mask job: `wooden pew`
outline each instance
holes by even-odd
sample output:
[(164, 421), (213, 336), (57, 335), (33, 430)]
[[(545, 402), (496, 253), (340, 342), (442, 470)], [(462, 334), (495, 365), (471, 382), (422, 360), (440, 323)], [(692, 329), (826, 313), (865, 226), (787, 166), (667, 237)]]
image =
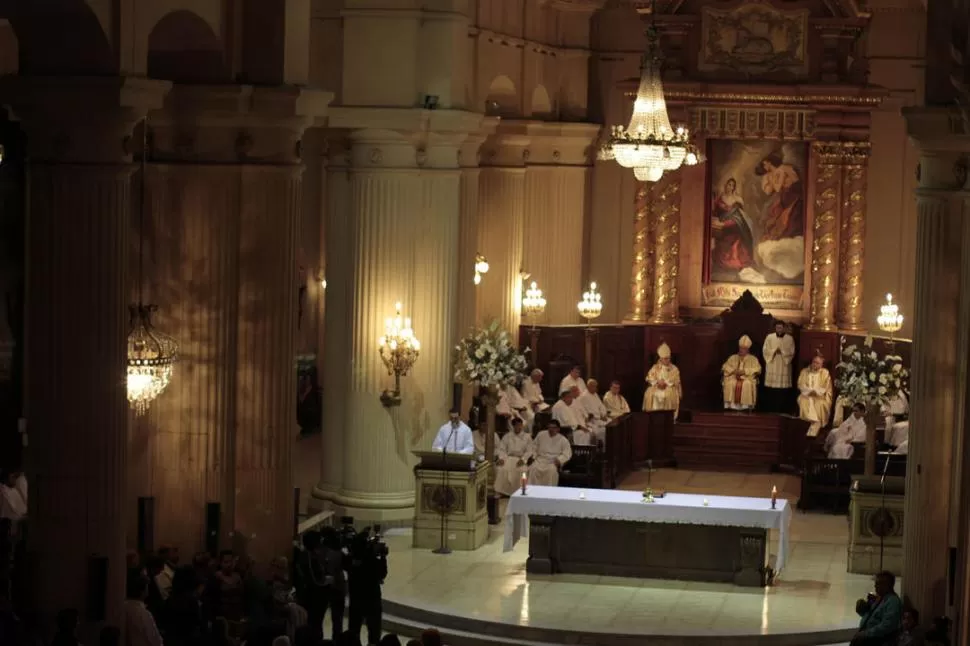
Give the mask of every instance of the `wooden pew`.
[[(831, 459), (824, 455), (810, 455), (805, 458), (798, 508), (802, 510), (822, 509), (834, 513), (846, 513), (849, 508), (852, 477), (864, 473), (864, 453), (857, 450), (851, 459)], [(887, 471), (888, 476), (906, 476), (906, 455), (890, 455)], [(880, 454), (877, 459), (877, 469), (880, 475), (888, 457)]]
[(625, 415), (610, 422), (606, 427), (606, 439), (605, 446), (572, 446), (573, 457), (563, 468), (560, 474), (560, 486), (587, 488), (615, 488), (633, 468), (633, 419), (631, 415)]

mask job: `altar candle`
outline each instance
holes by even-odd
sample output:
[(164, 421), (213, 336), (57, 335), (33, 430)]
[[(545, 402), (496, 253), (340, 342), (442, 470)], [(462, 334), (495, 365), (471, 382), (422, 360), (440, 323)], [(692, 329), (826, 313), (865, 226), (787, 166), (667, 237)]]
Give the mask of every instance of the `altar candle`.
[(524, 496), (526, 494), (527, 476), (526, 472), (522, 472), (521, 479), (521, 491)]
[(776, 507), (777, 499), (777, 488), (776, 486), (772, 486), (771, 495), (771, 505), (773, 509)]

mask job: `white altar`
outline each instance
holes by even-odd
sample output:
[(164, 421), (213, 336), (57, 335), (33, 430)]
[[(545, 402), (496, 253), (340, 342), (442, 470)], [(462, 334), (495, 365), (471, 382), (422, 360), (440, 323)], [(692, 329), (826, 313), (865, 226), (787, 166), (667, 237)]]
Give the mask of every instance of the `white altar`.
[(521, 537), (528, 536), (529, 516), (594, 519), (656, 524), (684, 524), (702, 526), (752, 528), (763, 530), (778, 530), (778, 540), (773, 567), (775, 574), (783, 569), (788, 551), (789, 528), (792, 512), (787, 500), (777, 499), (776, 508), (772, 510), (770, 498), (723, 496), (705, 496), (689, 494), (669, 493), (651, 503), (644, 502), (642, 492), (634, 491), (592, 489), (584, 491), (574, 488), (529, 486), (525, 495), (518, 489), (510, 499), (505, 517), (504, 551), (510, 551)]

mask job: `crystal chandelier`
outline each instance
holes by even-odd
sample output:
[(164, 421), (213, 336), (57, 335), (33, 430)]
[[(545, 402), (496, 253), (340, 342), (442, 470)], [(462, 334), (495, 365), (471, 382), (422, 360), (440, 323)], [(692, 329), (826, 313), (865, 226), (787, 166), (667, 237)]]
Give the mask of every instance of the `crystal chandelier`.
[(589, 291), (583, 292), (582, 299), (577, 306), (580, 315), (590, 323), (601, 315), (603, 306), (601, 299), (601, 295), (597, 290), (597, 286), (595, 282), (591, 282)]
[(601, 149), (598, 158), (605, 160), (615, 160), (620, 166), (633, 169), (637, 181), (658, 181), (664, 172), (676, 170), (683, 165), (695, 165), (703, 161), (703, 156), (690, 141), (689, 132), (685, 127), (672, 128), (670, 122), (665, 101), (661, 76), (662, 56), (659, 45), (659, 35), (653, 23), (647, 29), (647, 50), (642, 58), (640, 79), (629, 126), (612, 126), (610, 136)]
[(402, 317), (402, 303), (395, 303), (395, 317), (385, 319), (385, 334), (378, 339), (378, 347), (381, 359), (389, 374), (395, 377), (394, 391), (384, 391), (381, 396), (382, 403), (386, 406), (393, 406), (401, 404), (400, 391), (400, 378), (407, 375), (415, 363), (420, 353), (420, 341), (415, 337), (411, 323), (411, 319)]
[(533, 323), (533, 327), (535, 327), (535, 322), (542, 314), (545, 310), (547, 302), (543, 295), (542, 290), (537, 287), (537, 283), (533, 280), (529, 289), (526, 290), (525, 295), (522, 299), (522, 311)]
[(143, 122), (143, 142), (141, 162), (139, 232), (138, 303), (129, 305), (130, 325), (127, 340), (127, 397), (137, 416), (145, 414), (151, 404), (167, 387), (171, 380), (178, 357), (178, 344), (173, 338), (154, 329), (150, 316), (158, 308), (154, 305), (145, 305), (142, 296), (143, 284), (143, 256), (146, 172), (148, 119)]
[(880, 313), (877, 319), (877, 323), (880, 329), (890, 334), (890, 340), (893, 341), (893, 335), (902, 328), (904, 317), (899, 313), (899, 309), (897, 305), (893, 303), (892, 294), (886, 294), (886, 303), (880, 307)]

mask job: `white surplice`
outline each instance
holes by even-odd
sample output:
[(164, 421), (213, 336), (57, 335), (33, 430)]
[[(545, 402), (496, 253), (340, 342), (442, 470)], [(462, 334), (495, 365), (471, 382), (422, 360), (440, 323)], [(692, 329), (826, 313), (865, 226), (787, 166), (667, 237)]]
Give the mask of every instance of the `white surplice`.
[[(483, 457), (486, 459), (491, 459), (486, 454), (486, 433), (482, 430), (473, 430), (474, 454), (478, 457)], [(493, 446), (494, 456), (498, 456), (498, 448), (500, 441), (498, 434), (493, 432)]]
[(866, 423), (864, 418), (858, 418), (851, 414), (840, 426), (831, 430), (826, 438), (824, 447), (830, 459), (848, 459), (852, 457), (854, 448), (851, 442), (864, 442), (866, 438)]
[(581, 394), (587, 390), (585, 382), (581, 377), (577, 378), (572, 377), (569, 373), (560, 381), (559, 389), (556, 395), (558, 396), (565, 392), (570, 390), (574, 387), (578, 388)]
[(552, 408), (551, 414), (553, 419), (559, 422), (561, 426), (571, 428), (574, 432), (581, 427), (589, 428), (586, 422), (586, 410), (574, 400), (571, 404), (567, 404), (564, 400), (560, 399)]
[(582, 406), (587, 415), (587, 425), (590, 431), (597, 440), (605, 442), (606, 434), (606, 424), (609, 420), (608, 412), (598, 393), (594, 393), (587, 391), (580, 395), (576, 403)]
[(511, 431), (504, 436), (499, 444), (497, 449), (498, 459), (502, 464), (497, 464), (494, 487), (495, 491), (504, 495), (510, 495), (521, 486), (521, 475), (529, 472), (528, 460), (535, 456), (534, 439), (524, 431), (517, 432)]
[(559, 479), (559, 469), (572, 457), (572, 453), (569, 441), (559, 432), (554, 437), (544, 430), (538, 433), (535, 439), (535, 459), (529, 470), (528, 483), (534, 485), (557, 486)]
[(616, 418), (631, 412), (628, 402), (622, 394), (615, 394), (610, 390), (603, 396), (603, 402), (611, 418)]
[(453, 428), (450, 421), (442, 426), (439, 430), (432, 445), (432, 450), (442, 450), (446, 449), (448, 453), (456, 453), (472, 455), (475, 449), (473, 435), (471, 429), (463, 422), (459, 422), (457, 426)]
[(778, 337), (775, 332), (766, 337), (763, 346), (763, 356), (765, 361), (764, 382), (765, 387), (783, 389), (792, 387), (792, 378), (791, 363), (795, 353), (795, 346), (793, 338), (788, 334)]
[(801, 371), (798, 380), (799, 394), (798, 398), (799, 416), (803, 419), (812, 423), (810, 430), (814, 437), (822, 428), (827, 425), (830, 417), (833, 393), (832, 382), (829, 371), (824, 367), (814, 370), (809, 366)]
[(537, 411), (542, 411), (550, 407), (545, 401), (541, 388), (541, 383), (535, 381), (530, 377), (523, 382), (521, 390), (521, 394), (526, 401)]
[(523, 420), (526, 432), (531, 433), (535, 415), (528, 400), (512, 385), (507, 385), (503, 390), (508, 407), (511, 411), (511, 414)]

